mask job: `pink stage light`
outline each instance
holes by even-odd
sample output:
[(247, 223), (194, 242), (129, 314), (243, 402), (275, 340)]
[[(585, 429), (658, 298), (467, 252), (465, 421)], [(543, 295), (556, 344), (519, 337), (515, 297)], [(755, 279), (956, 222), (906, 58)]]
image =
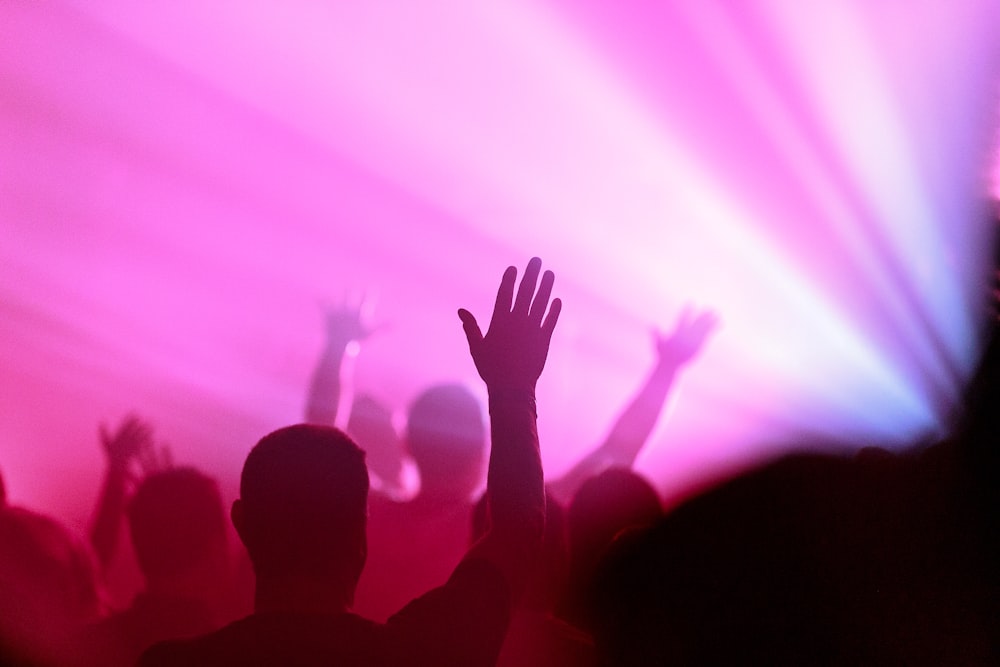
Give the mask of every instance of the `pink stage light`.
[(0, 3), (0, 226), (1, 386), (7, 407), (0, 419), (0, 460), (13, 500), (49, 509), (82, 526), (100, 476), (95, 423), (134, 409), (153, 419), (180, 459), (208, 468), (232, 490), (242, 457), (265, 430), (300, 419), (309, 371), (321, 345), (320, 303), (356, 289), (378, 289), (379, 317), (390, 324), (357, 359), (357, 385), (402, 410), (423, 386), (443, 379), (478, 385), (455, 312), (460, 305), (485, 314), (501, 269), (537, 253), (557, 272), (557, 291), (567, 304), (539, 396), (545, 464), (556, 475), (597, 444), (652, 360), (649, 329), (668, 325), (687, 300), (717, 310), (724, 324), (702, 358), (684, 374), (669, 411), (637, 465), (669, 496), (808, 440), (843, 446), (904, 444), (945, 433), (978, 355), (980, 310), (993, 230), (979, 213), (996, 116), (998, 10), (993, 2), (697, 2), (297, 3), (80, 1)]

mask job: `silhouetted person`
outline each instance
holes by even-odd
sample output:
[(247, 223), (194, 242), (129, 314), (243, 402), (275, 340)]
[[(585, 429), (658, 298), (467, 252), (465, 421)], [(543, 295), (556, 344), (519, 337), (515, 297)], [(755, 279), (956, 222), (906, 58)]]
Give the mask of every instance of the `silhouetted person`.
[[(350, 406), (346, 430), (366, 451), (373, 491), (369, 509), (369, 557), (365, 573), (358, 585), (355, 610), (375, 620), (383, 620), (415, 596), (445, 581), (466, 551), (469, 516), (476, 492), (482, 488), (486, 457), (486, 428), (479, 402), (466, 387), (458, 384), (437, 384), (421, 392), (410, 405), (402, 438), (392, 428), (390, 411), (369, 395), (355, 400), (350, 396), (352, 348), (368, 338), (375, 329), (365, 321), (363, 304), (330, 309), (326, 316), (326, 342), (311, 381), (306, 416), (308, 422), (335, 426), (340, 408)], [(415, 470), (420, 480), (416, 490), (406, 477), (406, 472)]]
[(380, 621), (420, 593), (445, 581), (467, 548), (469, 518), (476, 490), (481, 487), (486, 458), (486, 433), (479, 403), (466, 388), (459, 385), (438, 385), (423, 391), (409, 408), (404, 440), (420, 474), (419, 494), (403, 503), (384, 496), (373, 496), (370, 505), (369, 541), (371, 546), (368, 567), (358, 586), (357, 611)]
[(534, 392), (561, 305), (554, 299), (546, 316), (554, 276), (546, 271), (535, 293), (541, 263), (531, 260), (514, 298), (516, 270), (510, 266), (502, 279), (489, 331), (484, 337), (471, 313), (459, 310), (474, 362), (489, 391), (492, 444), (487, 487), (492, 528), (468, 553), (445, 584), (412, 602), (382, 625), (349, 612), (353, 594), (366, 558), (366, 509), (369, 480), (363, 452), (346, 434), (332, 427), (300, 425), (280, 429), (262, 439), (249, 454), (241, 476), (240, 497), (232, 507), (232, 520), (253, 561), (257, 582), (254, 614), (200, 639), (156, 645), (144, 655), (141, 665), (319, 664), (358, 665), (486, 665), (495, 662), (510, 611), (511, 601), (523, 585), (540, 544), (544, 522), (543, 478), (537, 437)]
[(565, 594), (559, 604), (558, 611), (562, 618), (589, 632), (589, 618), (582, 596), (589, 586), (596, 565), (616, 536), (625, 529), (650, 526), (663, 515), (660, 499), (652, 485), (641, 476), (625, 468), (611, 468), (586, 481), (576, 493), (568, 509), (569, 575)]
[(20, 507), (6, 505), (0, 508), (0, 665), (60, 665), (68, 663), (74, 656), (72, 641), (84, 625), (96, 619), (99, 612), (99, 594), (93, 558), (85, 542), (74, 535), (54, 519)]
[(972, 489), (974, 476), (957, 461), (946, 443), (917, 453), (895, 456), (863, 456), (852, 459), (807, 455), (792, 456), (735, 479), (681, 505), (648, 532), (620, 537), (596, 573), (591, 606), (594, 638), (603, 664), (624, 666), (658, 664), (685, 665), (754, 664), (807, 665), (997, 665), (1000, 600), (995, 555), (989, 548), (991, 531)]
[(103, 480), (96, 504), (90, 532), (91, 543), (102, 569), (106, 572), (117, 553), (121, 526), (124, 520), (128, 500), (136, 484), (147, 474), (154, 470), (136, 470), (148, 457), (147, 453), (153, 450), (153, 428), (149, 423), (130, 413), (123, 419), (116, 429), (109, 429), (104, 423), (99, 426), (99, 436), (106, 463)]
[(216, 481), (192, 468), (177, 468), (155, 473), (142, 481), (128, 506), (128, 519), (133, 547), (146, 584), (127, 610), (116, 613), (87, 629), (82, 648), (87, 662), (96, 665), (133, 665), (141, 653), (153, 643), (167, 639), (193, 637), (219, 628), (218, 612), (229, 589), (230, 562), (227, 545), (225, 513)]
[[(406, 499), (415, 493), (404, 475), (409, 458), (392, 422), (392, 411), (374, 396), (366, 394), (355, 396), (353, 384), (353, 361), (362, 345), (378, 328), (368, 322), (370, 309), (365, 301), (355, 303), (344, 302), (337, 306), (328, 306), (325, 313), (325, 339), (322, 351), (311, 376), (304, 414), (306, 423), (341, 427), (365, 449), (372, 491), (391, 498)], [(347, 420), (343, 418), (342, 408), (346, 408)]]
[(682, 370), (698, 357), (720, 321), (712, 310), (695, 311), (687, 305), (677, 318), (673, 330), (668, 333), (654, 331), (655, 363), (642, 384), (620, 413), (604, 441), (559, 478), (548, 482), (547, 489), (569, 506), (569, 577), (557, 609), (562, 618), (582, 628), (587, 628), (588, 622), (583, 596), (589, 584), (595, 565), (617, 533), (628, 528), (649, 525), (661, 516), (661, 503), (656, 491), (646, 480), (630, 470), (648, 441)]

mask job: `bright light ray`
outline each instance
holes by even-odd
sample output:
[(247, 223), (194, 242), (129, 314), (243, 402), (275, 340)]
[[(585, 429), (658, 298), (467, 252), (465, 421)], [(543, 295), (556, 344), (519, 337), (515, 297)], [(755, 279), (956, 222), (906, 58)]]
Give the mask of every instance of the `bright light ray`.
[[(770, 75), (761, 68), (762, 64), (726, 12), (713, 3), (698, 3), (684, 6), (693, 29), (709, 44), (729, 85), (740, 93), (750, 112), (772, 140), (774, 147), (789, 164), (800, 185), (817, 204), (816, 208), (823, 213), (823, 221), (843, 245), (878, 298), (879, 302), (899, 324), (896, 334), (905, 336), (906, 348), (918, 358), (921, 367), (932, 374), (937, 385), (948, 386), (952, 381), (943, 363), (928, 345), (919, 323), (905, 301), (896, 292), (891, 279), (859, 227), (860, 222), (843, 199), (821, 160), (811, 149), (810, 142)], [(838, 297), (850, 304), (850, 294)]]
[(770, 3), (769, 17), (778, 27), (789, 52), (797, 55), (787, 62), (800, 71), (799, 80), (814, 101), (813, 111), (821, 119), (834, 144), (838, 146), (883, 233), (887, 236), (898, 257), (911, 260), (899, 263), (910, 286), (921, 294), (937, 332), (952, 344), (950, 361), (967, 369), (973, 356), (974, 326), (959, 291), (957, 273), (945, 263), (947, 244), (939, 231), (936, 206), (923, 195), (927, 190), (913, 167), (919, 163), (906, 135), (907, 116), (890, 97), (893, 87), (872, 44), (872, 39), (852, 3), (787, 4)]
[[(934, 126), (929, 118), (969, 119), (973, 87), (986, 81), (989, 30), (964, 31), (996, 17), (985, 0), (947, 9), (926, 2), (894, 10), (855, 2), (668, 3), (452, 2), (379, 3), (77, 2), (0, 5), (0, 72), (12, 92), (0, 98), (0, 123), (11, 128), (0, 158), (21, 168), (1, 173), (0, 312), (10, 323), (2, 338), (21, 378), (36, 369), (75, 405), (73, 424), (89, 430), (97, 417), (146, 406), (195, 462), (210, 461), (224, 477), (260, 430), (296, 419), (319, 339), (317, 302), (352, 288), (377, 284), (391, 328), (358, 357), (359, 382), (401, 408), (422, 385), (439, 378), (474, 379), (453, 317), (456, 305), (481, 309), (503, 265), (537, 253), (558, 272), (565, 312), (541, 398), (546, 466), (558, 472), (596, 442), (650, 363), (647, 329), (666, 326), (685, 300), (716, 308), (725, 324), (702, 358), (684, 377), (672, 412), (639, 465), (671, 494), (808, 436), (841, 443), (898, 445), (944, 427), (976, 355), (973, 287), (987, 260), (984, 225), (968, 220), (971, 165), (962, 148), (981, 133), (959, 124)], [(920, 76), (951, 77), (956, 52), (971, 58), (966, 82), (951, 82), (948, 106), (929, 95), (919, 115), (910, 110)], [(42, 403), (45, 379), (19, 403), (26, 414)], [(941, 24), (940, 38), (920, 49), (922, 29)], [(64, 448), (58, 456), (93, 468), (93, 460)], [(23, 415), (2, 432), (26, 438)], [(0, 458), (30, 464), (25, 453)]]

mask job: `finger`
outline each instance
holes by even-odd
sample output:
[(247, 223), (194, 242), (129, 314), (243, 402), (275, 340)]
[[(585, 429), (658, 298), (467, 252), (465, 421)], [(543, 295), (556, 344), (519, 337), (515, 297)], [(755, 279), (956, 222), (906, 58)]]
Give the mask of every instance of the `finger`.
[(458, 313), (459, 317), (462, 322), (464, 331), (470, 348), (470, 352), (475, 355), (483, 338), (481, 330), (474, 316), (468, 311), (464, 309), (459, 309)]
[(535, 289), (541, 265), (541, 260), (534, 256), (529, 262), (526, 268), (520, 284), (512, 312), (524, 313), (527, 314)]
[(504, 317), (510, 313), (513, 296), (514, 285), (516, 280), (517, 272), (516, 267), (509, 266), (503, 275), (498, 291), (493, 314), (493, 318)]
[(130, 417), (121, 425), (120, 434), (134, 436), (150, 431), (150, 427), (140, 419), (136, 417)]
[(124, 439), (133, 438), (138, 434), (142, 432), (144, 425), (137, 417), (130, 415), (120, 425), (117, 435), (119, 439), (126, 438)]
[(132, 424), (127, 432), (122, 434), (127, 441), (136, 447), (142, 443), (147, 442), (152, 440), (152, 428), (139, 420)]
[(547, 308), (554, 282), (554, 273), (548, 270), (543, 273), (539, 288), (532, 303), (529, 313), (529, 320), (532, 324), (537, 325), (541, 322)]
[(560, 298), (554, 298), (551, 303), (548, 314), (542, 324), (542, 330), (546, 346), (549, 344), (561, 311), (562, 304)]
[(103, 422), (99, 424), (99, 436), (101, 440), (103, 446), (107, 447), (110, 443), (111, 439), (111, 435), (108, 430), (106, 423)]

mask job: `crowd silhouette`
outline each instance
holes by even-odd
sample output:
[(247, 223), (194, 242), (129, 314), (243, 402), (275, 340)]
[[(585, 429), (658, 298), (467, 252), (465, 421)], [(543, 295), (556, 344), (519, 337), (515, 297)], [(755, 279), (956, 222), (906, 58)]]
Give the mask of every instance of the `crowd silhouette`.
[[(670, 331), (654, 334), (655, 362), (602, 440), (562, 477), (545, 478), (536, 423), (536, 384), (543, 371), (562, 305), (553, 295), (555, 276), (533, 257), (520, 275), (513, 265), (503, 273), (486, 333), (469, 310), (458, 311), (474, 366), (486, 387), (486, 407), (464, 386), (440, 382), (421, 392), (408, 408), (405, 428), (396, 431), (392, 409), (370, 393), (354, 395), (349, 360), (376, 331), (362, 303), (343, 303), (326, 311), (326, 341), (309, 385), (304, 420), (261, 437), (243, 462), (238, 497), (227, 511), (215, 480), (190, 466), (174, 466), (169, 450), (155, 443), (152, 425), (133, 415), (98, 433), (107, 464), (87, 541), (48, 516), (10, 504), (0, 476), (0, 665), (451, 665), (556, 666), (777, 664), (788, 665), (1000, 665), (1000, 583), (997, 512), (1000, 345), (993, 333), (996, 312), (987, 317), (987, 346), (960, 419), (946, 441), (895, 453), (860, 446), (853, 457), (796, 453), (729, 479), (665, 512), (654, 485), (633, 470), (682, 371), (704, 351), (721, 320), (714, 312), (685, 308)], [(109, 609), (101, 590), (115, 563), (125, 525), (145, 583), (124, 609)], [(252, 569), (252, 595), (239, 575), (242, 557)], [(243, 548), (227, 542), (230, 522)], [(240, 596), (252, 597), (252, 610), (241, 611)]]

